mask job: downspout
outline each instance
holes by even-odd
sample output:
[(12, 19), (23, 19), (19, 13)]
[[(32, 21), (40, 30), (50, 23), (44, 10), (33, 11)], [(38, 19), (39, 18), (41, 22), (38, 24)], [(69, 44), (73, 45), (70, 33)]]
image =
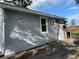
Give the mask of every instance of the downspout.
[(57, 39), (59, 42), (59, 22), (58, 25), (58, 30)]
[(5, 23), (4, 18), (5, 20), (4, 10), (2, 8), (2, 20), (3, 32), (3, 46), (2, 44), (3, 48), (3, 53), (5, 56)]
[[(4, 26), (4, 12), (2, 8), (0, 8), (1, 16), (1, 29), (2, 33), (1, 31), (2, 37), (1, 41), (2, 39), (1, 44), (1, 52), (4, 57), (5, 51), (5, 39), (4, 28), (5, 24)], [(4, 0), (0, 0), (0, 2), (4, 2)]]

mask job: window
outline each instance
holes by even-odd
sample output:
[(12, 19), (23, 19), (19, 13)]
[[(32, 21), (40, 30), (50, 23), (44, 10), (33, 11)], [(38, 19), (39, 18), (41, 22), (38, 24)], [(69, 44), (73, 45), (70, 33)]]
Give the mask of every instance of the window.
[(64, 25), (63, 28), (66, 29), (66, 25)]
[(41, 31), (43, 32), (47, 32), (47, 22), (46, 18), (41, 18)]
[(52, 25), (55, 27), (57, 27), (57, 22), (54, 20), (52, 20)]
[(52, 20), (52, 25), (55, 26), (56, 26), (56, 21), (54, 20)]

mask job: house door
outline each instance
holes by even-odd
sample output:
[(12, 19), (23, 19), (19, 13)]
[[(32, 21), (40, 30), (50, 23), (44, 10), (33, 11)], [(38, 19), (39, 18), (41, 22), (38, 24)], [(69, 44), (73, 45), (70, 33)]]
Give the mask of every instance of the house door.
[(63, 27), (64, 26), (60, 25), (59, 32), (59, 40), (64, 40), (64, 32)]

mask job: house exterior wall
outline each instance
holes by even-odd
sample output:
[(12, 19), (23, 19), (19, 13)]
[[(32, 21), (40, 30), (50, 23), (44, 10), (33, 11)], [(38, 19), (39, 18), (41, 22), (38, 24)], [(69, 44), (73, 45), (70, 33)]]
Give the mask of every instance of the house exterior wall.
[(7, 10), (5, 10), (5, 49), (6, 47), (5, 51), (5, 55), (9, 55), (19, 51), (26, 50), (30, 48), (31, 48), (44, 44), (48, 42), (53, 41), (58, 39), (57, 36), (58, 32), (58, 28), (57, 25), (55, 26), (52, 25), (52, 18), (46, 17), (47, 18), (48, 28), (48, 33), (43, 33), (41, 32), (40, 23), (40, 17), (44, 17), (42, 16), (30, 14), (27, 14), (15, 11)]

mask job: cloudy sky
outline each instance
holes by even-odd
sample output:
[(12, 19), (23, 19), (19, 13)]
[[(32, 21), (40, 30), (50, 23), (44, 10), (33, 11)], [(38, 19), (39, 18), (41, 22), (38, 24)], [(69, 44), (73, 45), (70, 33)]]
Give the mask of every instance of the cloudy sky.
[(35, 10), (47, 13), (55, 15), (62, 16), (68, 18), (67, 20), (69, 25), (71, 19), (75, 19), (77, 25), (79, 25), (79, 5), (76, 6), (75, 1), (76, 0), (33, 0), (33, 2), (30, 8), (30, 5), (29, 8)]

